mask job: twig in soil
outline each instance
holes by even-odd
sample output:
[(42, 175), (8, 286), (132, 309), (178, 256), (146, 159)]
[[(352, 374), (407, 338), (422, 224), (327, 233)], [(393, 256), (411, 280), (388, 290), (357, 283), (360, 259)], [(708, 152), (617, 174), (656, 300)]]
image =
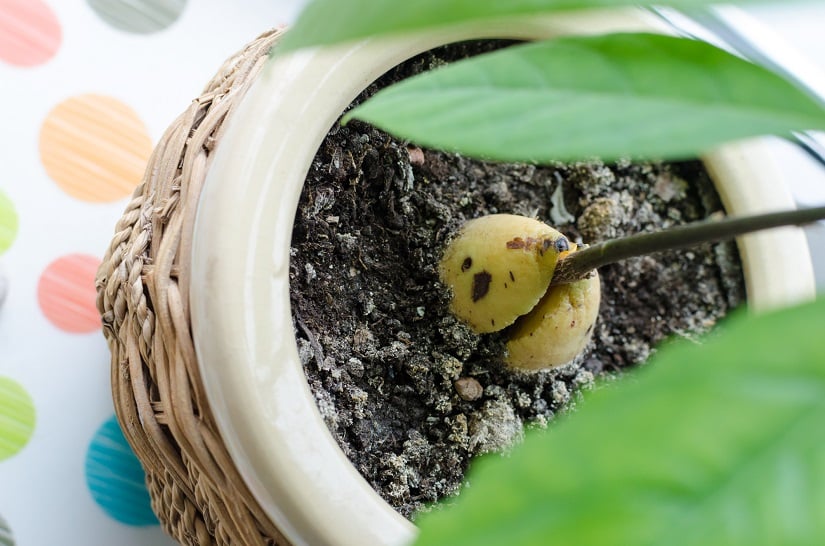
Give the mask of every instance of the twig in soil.
[(638, 234), (602, 242), (571, 254), (558, 263), (552, 281), (553, 285), (569, 283), (586, 278), (594, 269), (625, 259), (668, 250), (680, 249), (708, 242), (717, 242), (755, 231), (791, 225), (801, 226), (825, 219), (825, 206), (718, 220), (706, 220), (657, 232)]
[(317, 364), (319, 370), (322, 369), (324, 360), (325, 359), (322, 346), (314, 335), (309, 329), (305, 323), (296, 313), (296, 321), (306, 336), (314, 352), (314, 354)]

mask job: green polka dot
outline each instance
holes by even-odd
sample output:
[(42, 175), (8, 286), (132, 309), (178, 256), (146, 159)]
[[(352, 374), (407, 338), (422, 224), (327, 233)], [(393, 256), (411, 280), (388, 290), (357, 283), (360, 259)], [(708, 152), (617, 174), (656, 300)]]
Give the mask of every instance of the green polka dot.
[(179, 18), (186, 5), (186, 0), (87, 0), (89, 5), (101, 19), (115, 28), (128, 32), (140, 34), (149, 34), (166, 29)]
[(17, 234), (18, 228), (18, 217), (12, 202), (4, 192), (0, 189), (0, 255), (10, 248)]
[(1, 515), (0, 518), (0, 546), (14, 546), (15, 544), (13, 536), (10, 528)]
[(17, 382), (5, 377), (0, 377), (0, 462), (14, 455), (24, 447), (31, 437), (34, 429), (35, 421), (35, 409), (31, 397)]

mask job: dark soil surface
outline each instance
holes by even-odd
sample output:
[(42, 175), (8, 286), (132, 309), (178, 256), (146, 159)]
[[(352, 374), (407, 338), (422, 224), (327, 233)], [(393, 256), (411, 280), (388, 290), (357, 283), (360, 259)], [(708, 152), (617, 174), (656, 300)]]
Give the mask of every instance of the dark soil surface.
[[(500, 335), (477, 336), (450, 315), (446, 293), (438, 280), (437, 267), (444, 245), (465, 220), (501, 211), (536, 217), (556, 227), (574, 241), (591, 242), (676, 225), (720, 213), (722, 207), (699, 163), (651, 164), (593, 162), (542, 166), (487, 163), (407, 145), (361, 123), (333, 128), (313, 162), (299, 206), (292, 240), (291, 301), (300, 355), (322, 415), (342, 449), (371, 484), (399, 512), (409, 517), (429, 503), (456, 493), (472, 456), (506, 449), (521, 438), (525, 426), (546, 426), (556, 415), (573, 407), (580, 389), (592, 387), (594, 376), (610, 376), (646, 360), (660, 341), (675, 336), (692, 338), (706, 331), (745, 298), (738, 256), (734, 244), (711, 245), (631, 260), (601, 269), (602, 297), (600, 316), (590, 346), (574, 363), (553, 371), (528, 374), (512, 372), (501, 365), (503, 347)], [(479, 45), (457, 45), (427, 53), (395, 69), (365, 93), (371, 93), (387, 83), (470, 54)]]

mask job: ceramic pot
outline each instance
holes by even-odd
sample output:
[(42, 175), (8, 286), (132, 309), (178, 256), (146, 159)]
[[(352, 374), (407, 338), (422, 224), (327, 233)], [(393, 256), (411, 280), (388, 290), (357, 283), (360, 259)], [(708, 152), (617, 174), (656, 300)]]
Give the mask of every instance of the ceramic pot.
[[(539, 39), (562, 35), (653, 29), (654, 22), (639, 10), (571, 14), (546, 18), (511, 19), (416, 33), (396, 38), (367, 40), (342, 46), (307, 50), (271, 59), (231, 119), (212, 164), (199, 204), (193, 242), (191, 300), (193, 334), (206, 391), (230, 454), (257, 500), (286, 537), (295, 544), (329, 545), (404, 544), (414, 538), (415, 526), (392, 510), (369, 486), (338, 447), (321, 418), (299, 360), (290, 314), (288, 269), (291, 233), (302, 185), (311, 162), (324, 137), (345, 107), (371, 82), (392, 67), (421, 52), (454, 41), (482, 38)], [(795, 228), (744, 236), (739, 240), (750, 306), (761, 309), (792, 302), (813, 295), (813, 270), (803, 234)], [(728, 145), (703, 158), (729, 213), (737, 215), (793, 207), (792, 198), (762, 141)]]

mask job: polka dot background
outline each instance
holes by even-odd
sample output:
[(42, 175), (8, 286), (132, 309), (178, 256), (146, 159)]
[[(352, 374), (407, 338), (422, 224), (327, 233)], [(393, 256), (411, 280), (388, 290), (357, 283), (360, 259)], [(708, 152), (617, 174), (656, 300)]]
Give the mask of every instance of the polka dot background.
[(10, 248), (16, 236), (18, 227), (18, 217), (14, 206), (10, 198), (0, 188), (0, 254), (2, 254)]
[(0, 309), (4, 304), (8, 293), (9, 287), (9, 283), (7, 275), (5, 271), (5, 267), (0, 262)]
[(58, 51), (63, 37), (59, 21), (49, 6), (41, 0), (0, 0), (0, 59), (10, 64), (22, 67), (30, 67), (42, 64), (50, 60)]
[(0, 514), (0, 546), (14, 546), (14, 540), (11, 529), (8, 524)]
[(96, 432), (90, 444), (86, 455), (85, 474), (87, 485), (96, 503), (113, 518), (125, 524), (139, 526), (158, 524), (157, 518), (150, 508), (150, 498), (144, 482), (144, 474), (140, 463), (130, 448), (114, 416), (105, 422)]
[(142, 174), (155, 142), (230, 55), (266, 29), (293, 20), (301, 0), (220, 2), (215, 0), (0, 0), (0, 100), (6, 106), (0, 133), (5, 168), (0, 178), (0, 546), (36, 546), (47, 544), (162, 546), (173, 543), (162, 531), (152, 510), (142, 467), (126, 441), (113, 414), (109, 383), (109, 356), (95, 304), (95, 274), (115, 226)]
[(30, 395), (16, 382), (8, 378), (0, 377), (0, 461), (16, 455), (28, 442), (33, 432), (35, 421), (35, 409)]
[(164, 30), (174, 23), (180, 16), (186, 5), (186, 0), (89, 0), (88, 2), (92, 9), (105, 21), (114, 27), (128, 32), (140, 34), (148, 34)]
[(73, 333), (89, 333), (98, 331), (101, 325), (101, 321), (95, 306), (96, 293), (95, 286), (95, 276), (101, 260), (93, 256), (74, 254), (57, 258), (43, 271), (38, 284), (38, 303), (45, 317), (55, 326), (64, 332)]
[[(0, 189), (0, 255), (6, 252), (12, 245), (16, 237), (18, 226), (18, 219), (16, 211), (13, 204), (8, 196)], [(4, 304), (8, 290), (9, 283), (4, 266), (0, 262), (0, 308)]]
[(47, 114), (40, 133), (40, 157), (45, 170), (63, 191), (76, 198), (91, 202), (108, 202), (118, 200), (130, 195), (139, 182), (152, 149), (152, 142), (143, 123), (131, 107), (111, 97), (93, 94), (70, 97), (55, 107)]

